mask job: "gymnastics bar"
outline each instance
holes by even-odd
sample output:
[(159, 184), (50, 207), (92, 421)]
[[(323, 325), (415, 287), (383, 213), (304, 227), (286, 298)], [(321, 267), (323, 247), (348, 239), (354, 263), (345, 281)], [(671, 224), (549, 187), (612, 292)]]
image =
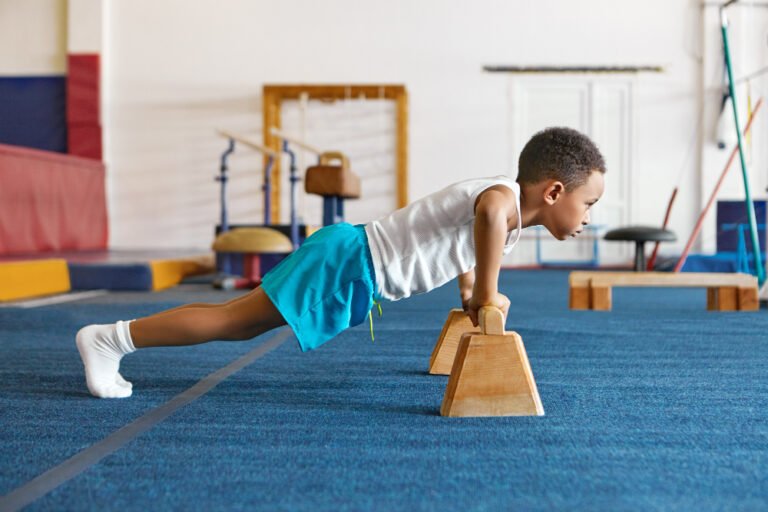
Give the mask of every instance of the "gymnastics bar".
[(235, 141), (244, 145), (245, 146), (260, 152), (269, 156), (276, 157), (277, 153), (271, 149), (244, 137), (225, 130), (217, 130), (217, 133), (221, 136)]
[(320, 156), (323, 152), (323, 151), (293, 136), (289, 135), (274, 127), (271, 129), (271, 133), (287, 142), (295, 145), (318, 156)]
[(755, 311), (759, 309), (758, 288), (757, 278), (748, 274), (736, 273), (687, 273), (647, 272), (611, 272), (573, 271), (569, 277), (569, 305), (571, 309), (610, 311), (612, 307), (612, 286), (649, 287), (707, 287), (707, 309), (713, 311)]

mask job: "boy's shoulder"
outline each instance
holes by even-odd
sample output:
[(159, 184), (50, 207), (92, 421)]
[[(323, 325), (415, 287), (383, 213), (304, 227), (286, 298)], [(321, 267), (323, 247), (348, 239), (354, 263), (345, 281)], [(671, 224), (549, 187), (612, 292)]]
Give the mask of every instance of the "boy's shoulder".
[(518, 196), (520, 191), (519, 184), (511, 178), (505, 175), (499, 175), (491, 177), (471, 179), (466, 181), (466, 183), (472, 193), (471, 192), (472, 197), (476, 197), (491, 189), (511, 192), (514, 196)]
[(495, 187), (499, 187), (508, 193), (510, 198), (519, 198), (519, 184), (504, 174), (491, 177), (471, 178), (455, 182), (437, 191), (422, 198), (411, 204), (413, 208), (438, 204), (440, 209), (453, 208), (463, 208), (467, 201), (474, 206), (478, 198), (486, 191)]
[(498, 176), (470, 178), (456, 182), (446, 187), (444, 190), (459, 189), (475, 193), (472, 195), (474, 195), (482, 192), (487, 189), (500, 185), (510, 189), (514, 192), (518, 191), (519, 187), (518, 183), (508, 176), (504, 175), (496, 175)]

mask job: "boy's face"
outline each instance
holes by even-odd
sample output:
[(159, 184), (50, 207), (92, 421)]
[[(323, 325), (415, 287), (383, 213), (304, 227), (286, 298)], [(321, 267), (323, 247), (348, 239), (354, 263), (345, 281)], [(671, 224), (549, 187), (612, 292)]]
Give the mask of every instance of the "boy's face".
[(590, 221), (590, 208), (602, 195), (604, 191), (604, 180), (603, 173), (593, 170), (586, 183), (568, 192), (562, 188), (558, 191), (556, 187), (551, 190), (547, 189), (548, 199), (552, 207), (544, 224), (551, 234), (561, 241), (571, 237), (576, 237)]

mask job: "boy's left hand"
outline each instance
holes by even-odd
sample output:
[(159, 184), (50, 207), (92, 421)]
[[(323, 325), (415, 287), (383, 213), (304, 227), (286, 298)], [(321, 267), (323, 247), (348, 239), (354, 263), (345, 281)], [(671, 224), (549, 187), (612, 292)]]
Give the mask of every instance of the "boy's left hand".
[(507, 314), (510, 306), (510, 300), (504, 295), (498, 292), (491, 300), (481, 304), (474, 296), (470, 298), (466, 310), (474, 327), (479, 325), (478, 316), (479, 309), (484, 306), (492, 306), (501, 310), (506, 321)]

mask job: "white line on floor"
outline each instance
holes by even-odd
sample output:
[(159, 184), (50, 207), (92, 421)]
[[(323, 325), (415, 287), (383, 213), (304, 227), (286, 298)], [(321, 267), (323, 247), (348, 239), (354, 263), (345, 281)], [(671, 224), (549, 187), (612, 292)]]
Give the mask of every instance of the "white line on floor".
[(17, 308), (33, 308), (75, 301), (94, 297), (109, 294), (108, 290), (93, 290), (89, 291), (77, 292), (37, 299), (5, 303), (0, 303), (0, 308), (8, 308), (12, 307)]
[(160, 406), (152, 410), (103, 439), (5, 495), (0, 497), (0, 511), (15, 511), (24, 507), (75, 477), (125, 445), (138, 436), (149, 430), (179, 409), (207, 393), (225, 379), (263, 356), (289, 339), (292, 332), (289, 328), (285, 327), (254, 349), (227, 365), (201, 379), (194, 385)]

